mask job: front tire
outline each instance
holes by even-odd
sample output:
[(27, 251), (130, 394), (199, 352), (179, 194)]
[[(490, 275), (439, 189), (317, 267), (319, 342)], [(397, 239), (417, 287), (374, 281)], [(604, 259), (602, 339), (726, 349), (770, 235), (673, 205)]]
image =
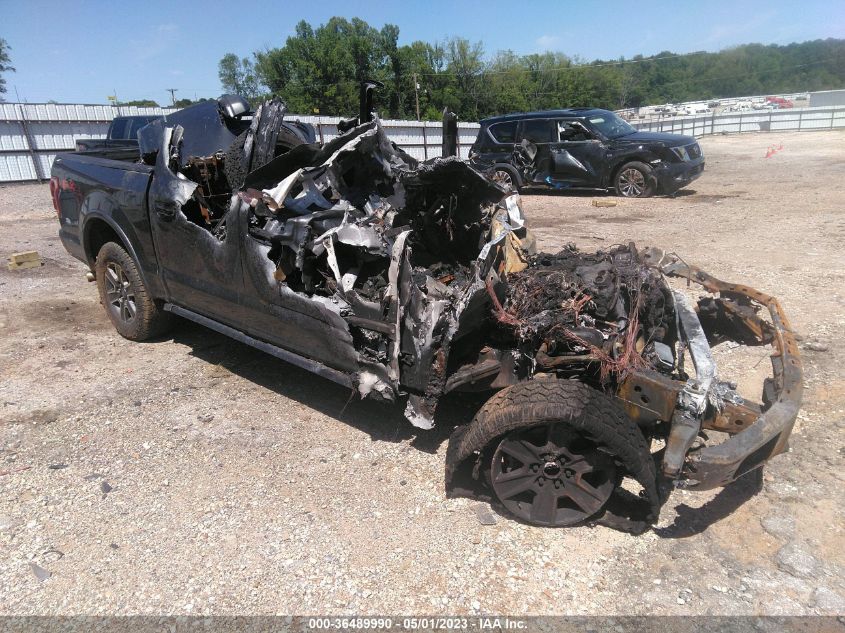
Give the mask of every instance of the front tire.
[(101, 301), (111, 322), (121, 336), (134, 341), (143, 341), (164, 333), (172, 323), (172, 316), (161, 309), (151, 297), (141, 277), (135, 262), (123, 247), (113, 242), (106, 242), (98, 253), (95, 266), (98, 289)]
[(614, 492), (624, 476), (631, 476), (641, 484), (647, 497), (656, 497), (656, 472), (647, 441), (640, 430), (615, 400), (584, 384), (570, 380), (539, 380), (520, 383), (496, 393), (476, 415), (462, 440), (466, 447), (483, 446), (481, 467), (490, 488), (505, 509), (524, 522), (542, 526), (562, 527), (576, 525), (602, 516)]
[(638, 161), (632, 161), (622, 166), (618, 171), (614, 180), (614, 186), (618, 195), (625, 197), (641, 198), (653, 196), (656, 190), (656, 183), (653, 174), (653, 170), (651, 166)]

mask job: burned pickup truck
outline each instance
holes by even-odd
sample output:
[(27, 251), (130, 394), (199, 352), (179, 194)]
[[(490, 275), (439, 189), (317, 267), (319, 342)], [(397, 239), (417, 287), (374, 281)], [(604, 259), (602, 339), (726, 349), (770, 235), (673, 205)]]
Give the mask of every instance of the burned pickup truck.
[[(137, 341), (163, 333), (177, 314), (353, 389), (362, 397), (404, 402), (407, 421), (423, 430), (433, 428), (440, 399), (455, 391), (489, 392), (490, 397), (473, 418), (452, 431), (446, 459), (447, 493), (487, 495), (519, 519), (536, 525), (563, 526), (597, 522), (639, 533), (657, 520), (660, 507), (674, 487), (703, 490), (726, 485), (784, 450), (802, 398), (802, 372), (794, 336), (776, 299), (747, 287), (722, 282), (673, 255), (628, 244), (589, 254), (568, 246), (556, 254), (532, 252), (519, 199), (462, 160), (450, 157), (418, 162), (392, 143), (368, 108), (340, 136), (321, 144), (307, 138), (312, 132), (285, 120), (281, 101), (266, 102), (248, 119), (248, 104), (230, 98), (184, 110), (142, 129), (140, 155), (124, 162), (65, 153), (56, 159), (51, 183), (65, 247), (90, 267), (109, 317), (121, 335)], [(740, 397), (734, 384), (719, 375), (710, 348), (726, 342), (772, 346), (772, 372), (758, 404)], [(698, 285), (704, 294), (694, 304), (686, 287)]]

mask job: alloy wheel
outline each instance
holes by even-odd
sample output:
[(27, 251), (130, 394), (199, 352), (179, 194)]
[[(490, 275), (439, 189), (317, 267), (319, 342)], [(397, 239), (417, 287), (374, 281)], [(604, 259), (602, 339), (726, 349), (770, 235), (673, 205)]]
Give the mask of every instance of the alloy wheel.
[(501, 502), (509, 511), (524, 521), (538, 525), (562, 527), (582, 522), (598, 512), (605, 505), (617, 484), (616, 466), (612, 457), (598, 448), (595, 444), (564, 424), (550, 423), (542, 426), (518, 430), (509, 434), (499, 443), (491, 463), (490, 480), (494, 491)]
[(105, 286), (107, 299), (110, 309), (118, 316), (120, 320), (127, 323), (133, 320), (137, 313), (137, 308), (135, 296), (128, 279), (121, 265), (116, 262), (108, 262), (105, 269)]
[(496, 170), (493, 175), (492, 179), (498, 184), (504, 188), (508, 191), (514, 191), (515, 189), (512, 176), (508, 171), (502, 170)]
[(627, 168), (621, 172), (618, 182), (619, 193), (626, 197), (639, 197), (645, 189), (645, 177), (638, 169), (632, 168)]

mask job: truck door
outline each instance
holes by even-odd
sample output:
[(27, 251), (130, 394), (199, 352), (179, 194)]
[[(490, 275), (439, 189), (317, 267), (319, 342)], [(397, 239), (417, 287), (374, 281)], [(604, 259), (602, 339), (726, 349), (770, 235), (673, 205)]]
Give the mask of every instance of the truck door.
[(330, 309), (331, 299), (308, 295), (279, 272), (270, 256), (271, 247), (250, 233), (250, 206), (244, 202), (237, 226), (232, 228), (240, 237), (244, 281), (241, 299), (245, 316), (243, 330), (252, 336), (320, 362), (330, 367), (346, 371), (359, 371), (358, 354), (354, 348), (348, 324), (341, 318), (337, 309)]
[[(170, 160), (169, 151), (159, 151), (148, 196), (149, 214), (157, 260), (169, 300), (173, 303), (231, 325), (235, 326), (241, 317), (240, 298), (243, 278), (238, 237), (235, 231), (217, 232), (216, 236), (204, 221), (202, 210), (194, 194), (197, 184), (171, 169), (179, 162)], [(163, 147), (169, 150), (173, 128), (166, 128)], [(227, 218), (226, 223), (234, 223), (232, 218)]]
[(551, 168), (551, 176), (554, 184), (581, 187), (601, 187), (602, 169), (606, 162), (607, 149), (601, 141), (579, 121), (574, 119), (560, 119), (555, 122), (555, 131), (556, 141), (550, 144)]

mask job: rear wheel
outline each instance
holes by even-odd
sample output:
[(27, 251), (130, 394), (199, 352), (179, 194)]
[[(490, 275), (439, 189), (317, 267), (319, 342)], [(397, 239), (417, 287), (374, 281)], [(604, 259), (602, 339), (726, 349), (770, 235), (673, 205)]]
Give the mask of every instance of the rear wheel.
[(492, 174), (492, 180), (510, 192), (518, 192), (519, 188), (519, 180), (515, 170), (502, 165), (496, 165)]
[(101, 301), (111, 321), (118, 333), (130, 340), (143, 341), (163, 333), (172, 324), (172, 315), (163, 311), (150, 296), (134, 261), (123, 247), (113, 242), (107, 242), (100, 250), (96, 259), (96, 278)]
[(649, 197), (654, 195), (656, 187), (652, 173), (653, 169), (649, 165), (637, 161), (633, 161), (622, 166), (617, 173), (614, 183), (617, 194), (624, 197)]

